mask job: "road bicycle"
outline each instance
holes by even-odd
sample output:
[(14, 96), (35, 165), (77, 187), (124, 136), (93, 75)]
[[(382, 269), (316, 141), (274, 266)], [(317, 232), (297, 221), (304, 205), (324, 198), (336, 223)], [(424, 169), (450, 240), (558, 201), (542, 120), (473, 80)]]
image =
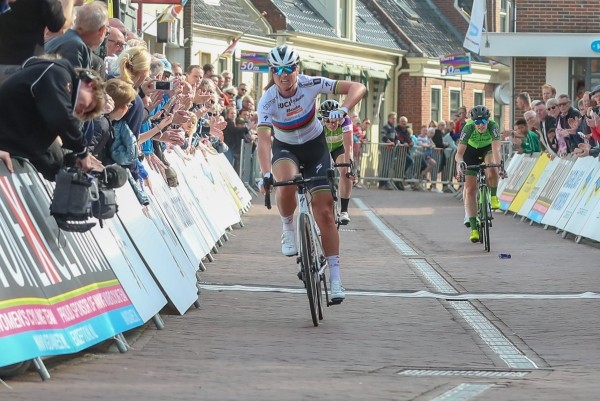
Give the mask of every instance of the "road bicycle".
[[(296, 261), (300, 268), (298, 276), (304, 283), (307, 293), (313, 325), (318, 326), (320, 320), (323, 320), (323, 304), (322, 293), (325, 293), (325, 304), (329, 306), (341, 303), (342, 300), (330, 301), (327, 289), (327, 283), (325, 271), (328, 267), (317, 226), (311, 211), (310, 200), (308, 194), (308, 184), (313, 181), (327, 180), (335, 202), (337, 201), (337, 195), (334, 183), (335, 175), (335, 169), (328, 169), (326, 176), (303, 178), (302, 171), (292, 179), (286, 181), (274, 182), (270, 185), (274, 187), (296, 185), (299, 211), (296, 221), (296, 237), (298, 253)], [(265, 198), (265, 206), (271, 210), (271, 203), (268, 189)]]
[(486, 179), (485, 170), (489, 168), (499, 168), (503, 171), (503, 163), (499, 164), (487, 164), (483, 163), (478, 165), (465, 165), (463, 171), (469, 170), (478, 172), (476, 178), (478, 187), (476, 200), (477, 208), (477, 228), (479, 232), (479, 242), (484, 244), (485, 250), (489, 253), (491, 248), (490, 241), (490, 229), (492, 225), (493, 216), (491, 206), (491, 194)]

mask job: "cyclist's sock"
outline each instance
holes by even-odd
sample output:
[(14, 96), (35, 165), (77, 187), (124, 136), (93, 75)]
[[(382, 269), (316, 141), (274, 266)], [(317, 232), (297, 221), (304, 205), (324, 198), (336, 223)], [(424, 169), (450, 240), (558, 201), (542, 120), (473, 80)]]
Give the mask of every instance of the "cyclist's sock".
[(281, 220), (283, 224), (283, 231), (294, 231), (294, 222), (293, 215), (286, 217), (281, 216)]
[(341, 203), (341, 212), (347, 212), (348, 210), (349, 200), (351, 199), (347, 198), (340, 198), (341, 200), (340, 205)]
[(335, 280), (340, 280), (340, 259), (339, 255), (335, 255), (331, 256), (328, 256), (327, 259), (328, 264), (330, 273), (330, 281)]
[(490, 187), (490, 190), (491, 196), (497, 196), (497, 187)]
[(471, 229), (476, 229), (477, 227), (477, 218), (475, 217), (469, 217), (469, 220)]

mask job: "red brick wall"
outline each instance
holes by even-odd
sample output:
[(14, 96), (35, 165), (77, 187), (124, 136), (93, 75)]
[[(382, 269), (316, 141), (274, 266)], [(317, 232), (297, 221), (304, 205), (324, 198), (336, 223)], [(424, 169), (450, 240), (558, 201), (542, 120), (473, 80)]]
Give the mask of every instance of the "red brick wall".
[(597, 16), (598, 6), (598, 2), (587, 2), (556, 0), (515, 0), (517, 11), (517, 32), (567, 32), (572, 33), (595, 32), (600, 31), (600, 20)]
[(530, 58), (515, 58), (514, 94), (513, 95), (515, 102), (514, 106), (515, 112), (515, 118), (521, 118), (523, 111), (517, 108), (516, 103), (516, 98), (519, 93), (524, 92), (528, 92), (532, 100), (542, 100), (541, 87), (546, 81), (546, 59), (529, 57)]
[[(430, 96), (432, 86), (442, 87), (442, 118), (447, 121), (451, 119), (452, 115), (449, 109), (449, 97), (451, 88), (460, 89), (460, 81), (453, 81), (434, 78), (410, 77), (407, 73), (400, 76), (398, 87), (399, 100), (397, 112), (399, 116), (405, 115), (414, 128), (419, 129), (421, 125), (430, 123), (430, 105), (431, 101)], [(496, 85), (492, 84), (474, 83), (465, 81), (463, 84), (463, 103), (468, 110), (474, 106), (474, 91), (479, 91), (483, 90), (485, 95), (485, 104), (493, 114), (494, 101), (493, 96)], [(503, 127), (507, 126), (509, 119), (508, 113), (509, 109), (506, 105), (504, 108), (504, 121), (497, 122)]]

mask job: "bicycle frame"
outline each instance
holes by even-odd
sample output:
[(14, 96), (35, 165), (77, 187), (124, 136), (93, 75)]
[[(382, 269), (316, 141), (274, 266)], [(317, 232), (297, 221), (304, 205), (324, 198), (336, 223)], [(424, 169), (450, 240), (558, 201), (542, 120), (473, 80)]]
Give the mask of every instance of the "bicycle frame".
[(503, 164), (481, 164), (479, 165), (473, 165), (464, 167), (468, 170), (477, 171), (477, 175), (476, 179), (478, 187), (476, 200), (477, 208), (478, 229), (480, 237), (480, 243), (484, 243), (485, 249), (489, 253), (491, 248), (489, 230), (492, 225), (491, 193), (487, 184), (487, 180), (485, 172), (486, 168), (495, 168), (493, 167), (503, 168)]

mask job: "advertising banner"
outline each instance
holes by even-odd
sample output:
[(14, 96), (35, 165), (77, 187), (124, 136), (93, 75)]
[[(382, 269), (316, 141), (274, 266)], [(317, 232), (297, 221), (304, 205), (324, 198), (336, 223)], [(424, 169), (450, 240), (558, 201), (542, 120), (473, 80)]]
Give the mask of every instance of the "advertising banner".
[(591, 217), (600, 199), (600, 165), (596, 160), (596, 168), (595, 173), (588, 182), (586, 177), (586, 181), (585, 184), (574, 198), (577, 202), (567, 223), (563, 228), (566, 231), (576, 235), (580, 235), (584, 227)]
[(148, 321), (166, 305), (167, 301), (157, 285), (127, 234), (119, 220), (114, 218), (104, 221), (104, 228), (97, 226), (90, 230), (110, 264), (112, 269), (143, 321)]
[(528, 214), (528, 218), (537, 223), (541, 223), (543, 218), (548, 211), (550, 206), (555, 198), (558, 192), (569, 174), (573, 164), (573, 160), (561, 158), (558, 162), (553, 173), (551, 178), (542, 190)]
[(559, 190), (550, 207), (542, 220), (542, 224), (556, 227), (560, 218), (567, 208), (573, 197), (577, 194), (579, 190), (584, 184), (586, 179), (597, 162), (594, 158), (580, 158), (575, 161), (572, 167), (567, 178)]
[[(587, 159), (592, 159), (593, 162), (587, 164), (588, 168), (585, 172), (583, 178), (577, 183), (576, 188), (571, 197), (568, 201), (564, 210), (554, 225), (557, 228), (564, 229), (576, 209), (586, 193), (595, 183), (595, 177), (600, 164), (592, 158), (584, 158)], [(565, 184), (565, 186), (572, 183), (568, 180)]]
[[(167, 298), (180, 314), (184, 314), (187, 310), (197, 299), (196, 277), (192, 272), (196, 266), (192, 266), (188, 259), (176, 259), (173, 253), (176, 246), (181, 244), (167, 246), (162, 234), (166, 236), (168, 232), (161, 219), (156, 214), (152, 207), (142, 207), (130, 187), (126, 186), (116, 190), (119, 201), (119, 208), (118, 217), (129, 236), (136, 245), (139, 253), (149, 268), (153, 276)], [(185, 212), (183, 218), (188, 215)]]
[(500, 206), (501, 210), (507, 210), (525, 181), (527, 178), (537, 159), (528, 156), (524, 156), (514, 171), (510, 172), (508, 179), (505, 179), (506, 183), (498, 197), (500, 201)]
[(15, 173), (9, 174), (4, 164), (0, 162), (0, 289), (0, 367), (37, 357), (77, 352), (142, 324), (142, 320), (125, 291), (115, 276), (109, 263), (91, 233), (77, 234), (59, 231), (53, 218), (49, 216), (49, 196), (40, 178), (30, 165), (13, 162)]
[[(528, 197), (524, 202), (518, 213), (520, 215), (529, 218), (529, 214), (533, 206), (543, 190), (550, 180), (559, 163), (560, 159), (559, 158), (555, 158), (549, 162), (544, 170), (536, 182)], [(539, 157), (549, 157), (545, 152)]]
[(550, 157), (545, 154), (543, 154), (538, 157), (534, 165), (522, 186), (518, 192), (516, 196), (510, 205), (508, 210), (512, 212), (516, 213), (520, 210), (524, 203), (528, 198), (538, 180), (542, 174), (544, 170), (550, 161)]
[(268, 55), (267, 53), (241, 51), (240, 60), (240, 71), (252, 72), (259, 73), (269, 73), (269, 67), (267, 59)]
[[(505, 164), (505, 169), (508, 174), (509, 178), (513, 176), (514, 170), (515, 172), (520, 163), (523, 158), (523, 154), (513, 154), (510, 158)], [(501, 194), (506, 186), (509, 180), (507, 179), (500, 179), (498, 185), (497, 194)]]

